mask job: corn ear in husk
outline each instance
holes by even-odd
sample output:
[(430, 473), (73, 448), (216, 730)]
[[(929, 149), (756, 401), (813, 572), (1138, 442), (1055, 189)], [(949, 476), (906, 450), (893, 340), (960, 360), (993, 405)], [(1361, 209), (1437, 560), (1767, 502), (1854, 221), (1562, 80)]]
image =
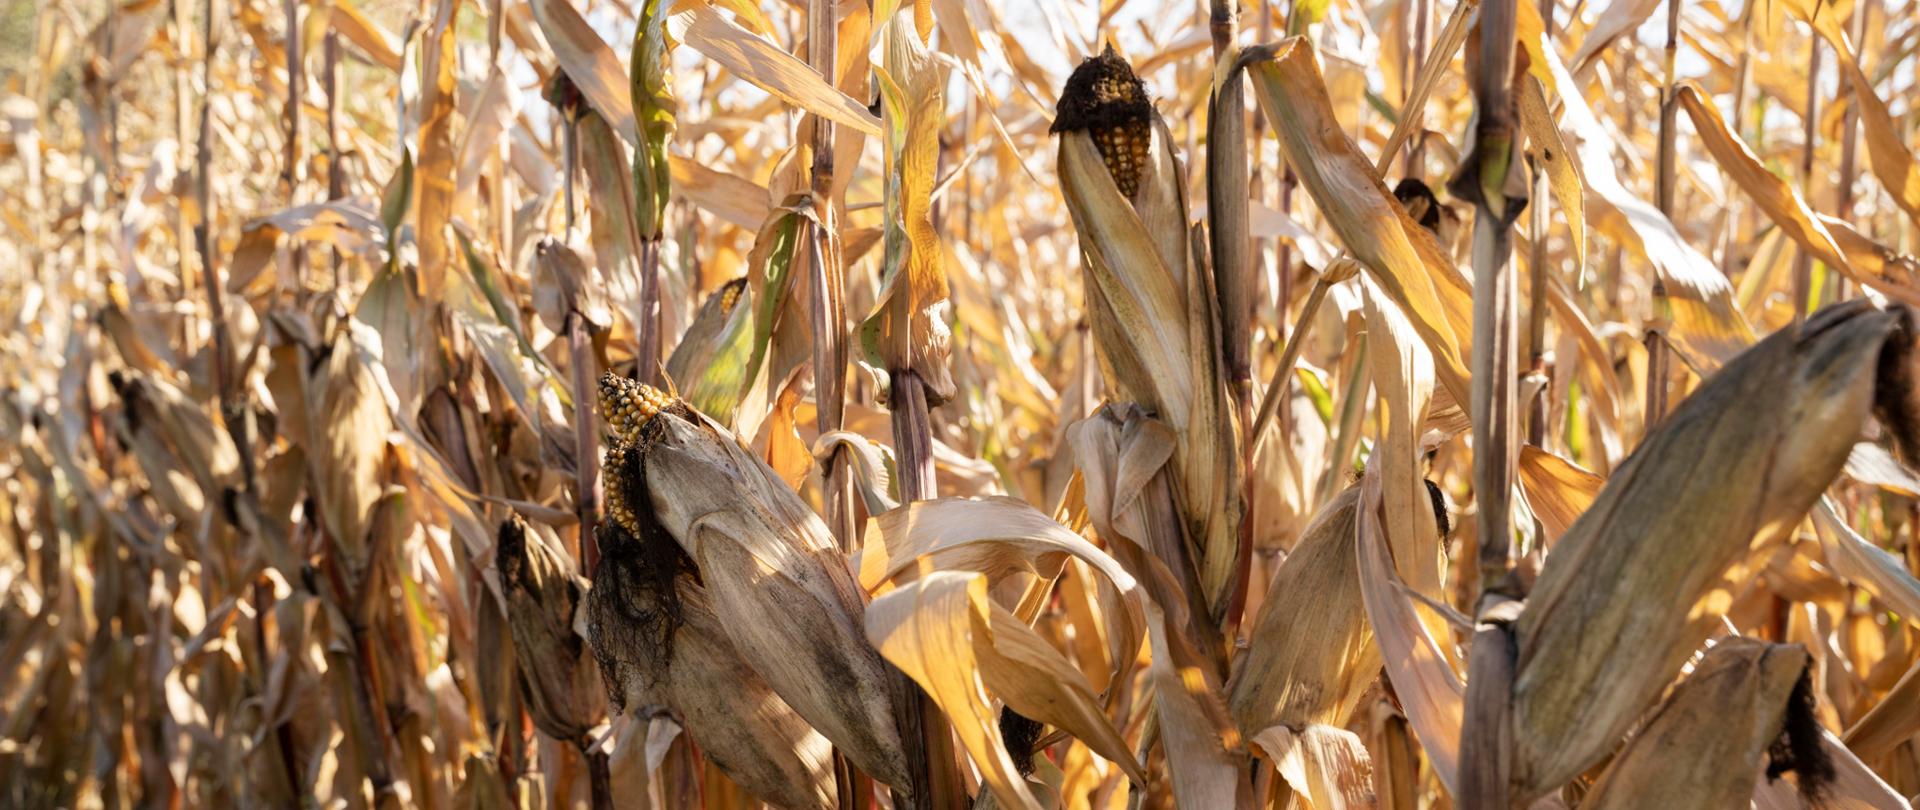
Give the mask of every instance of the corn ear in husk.
[(574, 573), (570, 561), (516, 513), (503, 522), (498, 533), (497, 558), (507, 618), (527, 705), (538, 729), (559, 740), (580, 743), (605, 714), (606, 698), (602, 685), (594, 681), (584, 637), (575, 632), (575, 615), (586, 599), (588, 584)]
[[(616, 708), (639, 712), (664, 706), (679, 722), (708, 759), (736, 783), (761, 800), (782, 808), (822, 808), (835, 806), (837, 794), (832, 769), (832, 743), (816, 731), (777, 694), (732, 644), (704, 589), (687, 576), (675, 576), (670, 585), (659, 587), (647, 565), (609, 565), (605, 561), (592, 601), (594, 646)], [(646, 552), (626, 545), (642, 542), (611, 525), (601, 531), (607, 559), (640, 560)]]
[[(744, 449), (724, 428), (657, 390), (626, 380), (603, 376), (602, 405), (613, 440), (607, 452), (608, 502), (615, 527), (636, 541), (607, 547), (602, 570), (627, 571), (644, 581), (650, 567), (668, 575), (653, 574), (657, 589), (673, 579), (675, 566), (697, 577), (728, 640), (781, 698), (870, 775), (890, 785), (904, 785), (907, 771), (886, 664), (865, 637), (863, 598), (827, 527), (764, 462)], [(600, 611), (601, 621), (618, 621), (615, 613)]]
[(1106, 376), (1122, 398), (1137, 403), (1173, 429), (1177, 437), (1170, 470), (1191, 560), (1162, 558), (1177, 572), (1190, 567), (1199, 583), (1206, 616), (1217, 620), (1224, 611), (1237, 557), (1241, 473), (1221, 366), (1212, 278), (1189, 235), (1184, 172), (1173, 151), (1172, 138), (1127, 62), (1110, 49), (1080, 66), (1068, 81), (1052, 131), (1060, 135), (1058, 163), (1062, 190), (1082, 247), (1088, 315)]
[(1877, 375), (1910, 362), (1904, 337), (1891, 341), (1903, 319), (1857, 302), (1827, 308), (1798, 328), (1784, 329), (1736, 357), (1677, 408), (1608, 481), (1604, 490), (1555, 547), (1513, 631), (1516, 651), (1510, 705), (1512, 799), (1523, 801), (1552, 791), (1603, 758), (1646, 710), (1736, 596), (1721, 578), (1755, 546), (1781, 538), (1794, 528), (1840, 470), (1875, 401)]

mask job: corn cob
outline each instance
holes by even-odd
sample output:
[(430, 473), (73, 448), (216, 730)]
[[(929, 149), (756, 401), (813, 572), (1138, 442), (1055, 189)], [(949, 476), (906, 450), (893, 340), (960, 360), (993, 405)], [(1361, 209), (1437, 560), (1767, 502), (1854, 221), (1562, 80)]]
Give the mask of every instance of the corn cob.
[(1122, 195), (1131, 199), (1138, 189), (1139, 181), (1148, 164), (1151, 139), (1152, 105), (1144, 86), (1125, 59), (1118, 55), (1109, 43), (1101, 54), (1083, 61), (1066, 82), (1059, 104), (1057, 117), (1050, 130), (1054, 134), (1082, 130), (1087, 130)]

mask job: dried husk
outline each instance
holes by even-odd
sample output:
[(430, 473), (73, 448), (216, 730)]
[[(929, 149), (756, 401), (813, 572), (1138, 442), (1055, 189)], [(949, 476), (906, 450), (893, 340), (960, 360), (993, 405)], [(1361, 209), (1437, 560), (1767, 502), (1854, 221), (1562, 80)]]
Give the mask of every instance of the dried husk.
[[(649, 636), (620, 633), (597, 634), (594, 641), (615, 706), (643, 714), (660, 706), (670, 711), (707, 758), (731, 779), (759, 799), (781, 808), (825, 808), (836, 806), (831, 743), (800, 717), (741, 655), (713, 610), (706, 592), (688, 576), (678, 576), (666, 592), (647, 582), (601, 582), (592, 609), (657, 621), (671, 614), (675, 623), (663, 658)], [(619, 604), (600, 601), (601, 593), (619, 593)], [(613, 542), (640, 542), (623, 534)], [(620, 530), (610, 527), (602, 536), (609, 539)]]
[(1298, 729), (1310, 724), (1344, 725), (1380, 668), (1380, 659), (1360, 592), (1354, 539), (1357, 486), (1340, 494), (1316, 517), (1274, 578), (1270, 597), (1263, 604), (1249, 635), (1249, 647), (1235, 663), (1236, 673), (1230, 685), (1230, 705), (1237, 725), (1251, 737), (1277, 725)]
[(317, 498), (326, 528), (344, 562), (352, 582), (358, 583), (365, 575), (370, 562), (369, 533), (373, 508), (383, 489), (385, 477), (380, 473), (386, 459), (387, 437), (393, 422), (375, 379), (349, 338), (343, 335), (335, 339), (322, 368), (309, 382), (313, 460), (317, 473)]
[(506, 614), (528, 708), (538, 729), (559, 740), (580, 743), (605, 714), (606, 698), (602, 685), (596, 681), (589, 650), (583, 637), (575, 631), (575, 618), (587, 595), (588, 583), (575, 574), (569, 560), (515, 513), (502, 523), (498, 535), (497, 558)]
[[(906, 766), (886, 664), (867, 641), (863, 624), (864, 600), (827, 527), (765, 463), (741, 447), (722, 427), (676, 401), (646, 421), (623, 464), (609, 463), (609, 490), (627, 491), (626, 502), (679, 547), (697, 575), (721, 627), (740, 654), (786, 702), (867, 773), (890, 785), (905, 786)], [(641, 537), (643, 547), (662, 541)]]
[(1749, 806), (1753, 792), (1753, 774), (1769, 746), (1781, 735), (1795, 684), (1805, 675), (1810, 659), (1805, 649), (1797, 645), (1779, 645), (1748, 638), (1731, 638), (1714, 645), (1607, 768), (1581, 804), (1582, 810), (1620, 810), (1658, 806), (1733, 810)]
[(1796, 526), (1842, 466), (1874, 402), (1876, 370), (1897, 317), (1856, 302), (1827, 308), (1798, 329), (1783, 330), (1736, 357), (1677, 408), (1622, 466), (1550, 555), (1514, 632), (1517, 649), (1511, 698), (1512, 798), (1525, 801), (1557, 788), (1602, 758), (1628, 730), (1707, 634), (1735, 596), (1721, 578), (1751, 547), (1780, 538)]

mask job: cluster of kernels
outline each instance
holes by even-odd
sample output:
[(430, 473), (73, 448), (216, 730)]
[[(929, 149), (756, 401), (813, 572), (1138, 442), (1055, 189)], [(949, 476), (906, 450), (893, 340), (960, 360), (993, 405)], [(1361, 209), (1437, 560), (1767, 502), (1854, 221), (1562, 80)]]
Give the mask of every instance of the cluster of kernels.
[(1144, 120), (1119, 126), (1093, 129), (1089, 133), (1116, 185), (1124, 196), (1130, 198), (1136, 194), (1140, 178), (1147, 166), (1149, 146), (1151, 139), (1151, 125)]
[(670, 403), (670, 398), (664, 392), (633, 380), (607, 373), (601, 376), (599, 382), (599, 402), (601, 411), (615, 444), (630, 444), (636, 441), (641, 427)]
[(720, 292), (720, 308), (723, 313), (731, 313), (738, 302), (745, 287), (745, 280), (737, 280), (724, 285)]
[(604, 459), (606, 480), (605, 495), (606, 513), (617, 526), (636, 536), (640, 534), (638, 519), (628, 497), (631, 487), (626, 479), (629, 453), (636, 452), (631, 444), (622, 442), (607, 448)]

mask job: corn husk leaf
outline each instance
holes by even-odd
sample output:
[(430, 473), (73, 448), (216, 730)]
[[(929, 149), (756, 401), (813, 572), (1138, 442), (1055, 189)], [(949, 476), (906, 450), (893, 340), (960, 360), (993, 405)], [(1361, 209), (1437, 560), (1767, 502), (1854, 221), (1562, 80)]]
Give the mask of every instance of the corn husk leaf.
[(1245, 108), (1246, 77), (1239, 65), (1238, 48), (1220, 54), (1215, 69), (1207, 122), (1207, 217), (1211, 264), (1217, 296), (1224, 370), (1230, 384), (1250, 379), (1251, 330), (1257, 293), (1251, 229), (1251, 202)]
[(343, 336), (334, 340), (322, 370), (310, 381), (309, 412), (313, 414), (308, 442), (319, 475), (316, 497), (330, 535), (343, 557), (353, 581), (361, 581), (370, 562), (368, 545), (372, 511), (384, 488), (387, 437), (393, 426), (385, 401), (351, 340)]
[(570, 561), (550, 541), (516, 514), (501, 524), (497, 561), (507, 618), (529, 710), (538, 728), (558, 740), (580, 743), (605, 714), (605, 693), (588, 663), (589, 650), (584, 638), (574, 632), (576, 613), (584, 607), (588, 584), (575, 574)]
[[(1238, 727), (1255, 735), (1256, 742), (1277, 727), (1299, 729), (1313, 724), (1338, 727), (1348, 720), (1380, 668), (1379, 650), (1374, 644), (1360, 589), (1353, 537), (1358, 488), (1349, 488), (1326, 506), (1311, 523), (1274, 578), (1269, 598), (1263, 603), (1249, 633), (1247, 650), (1237, 659), (1230, 687), (1230, 704)], [(1311, 757), (1314, 746), (1306, 746), (1301, 755)]]

